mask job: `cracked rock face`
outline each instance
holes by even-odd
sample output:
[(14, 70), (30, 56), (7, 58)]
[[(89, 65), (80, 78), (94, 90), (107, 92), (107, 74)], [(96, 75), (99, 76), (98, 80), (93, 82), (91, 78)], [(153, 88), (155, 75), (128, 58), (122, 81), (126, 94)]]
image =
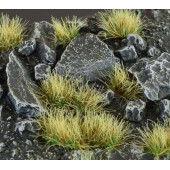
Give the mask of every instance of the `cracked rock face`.
[(139, 99), (135, 101), (130, 101), (127, 105), (125, 109), (125, 119), (132, 121), (141, 121), (143, 119), (144, 115), (144, 111), (146, 104), (145, 102)]
[(28, 56), (32, 53), (33, 53), (36, 47), (36, 43), (35, 39), (31, 38), (33, 39), (26, 40), (28, 41), (23, 41), (20, 45), (18, 49), (18, 51), (20, 54)]
[(115, 64), (119, 64), (119, 59), (115, 58), (113, 52), (109, 49), (107, 45), (101, 41), (99, 39), (96, 35), (91, 34), (87, 34), (82, 36), (77, 37), (70, 42), (72, 43), (69, 44), (61, 57), (61, 59), (57, 64), (55, 68), (56, 72), (59, 74), (66, 74), (68, 71), (70, 76), (72, 76), (76, 77), (80, 76), (84, 77), (84, 79), (92, 82), (96, 82), (104, 76), (101, 74), (105, 74), (105, 72), (110, 72), (113, 68)]
[(141, 60), (133, 66), (131, 67), (129, 71), (133, 73), (142, 87), (144, 92), (144, 93), (149, 100), (154, 101), (158, 101), (164, 98), (169, 98), (170, 96), (170, 54), (166, 53), (162, 53), (162, 55), (156, 59), (154, 60), (147, 60), (143, 59)]
[(128, 46), (133, 45), (138, 49), (141, 50), (145, 50), (146, 48), (146, 43), (139, 35), (135, 34), (129, 34), (127, 38), (127, 44)]
[(27, 117), (38, 116), (39, 114), (40, 106), (38, 101), (36, 97), (31, 91), (30, 85), (33, 84), (33, 83), (30, 78), (27, 71), (24, 67), (21, 62), (13, 52), (11, 52), (9, 58), (9, 62), (7, 65), (6, 71), (7, 75), (7, 83), (9, 90), (9, 97), (15, 108), (15, 110), (17, 114), (21, 114)]
[(54, 50), (52, 49), (47, 45), (43, 42), (39, 42), (38, 45), (37, 51), (38, 57), (40, 61), (41, 62), (48, 65), (53, 65), (56, 61), (56, 54)]
[(170, 117), (170, 100), (164, 99), (160, 101), (159, 104), (158, 103), (161, 113), (161, 118), (166, 119), (168, 117)]
[(47, 74), (50, 73), (51, 69), (51, 67), (45, 64), (39, 64), (37, 65), (36, 65), (34, 69), (35, 71), (35, 79), (37, 80), (46, 79), (47, 78)]
[(126, 61), (130, 61), (134, 60), (138, 58), (138, 55), (133, 45), (129, 45), (131, 46), (127, 46), (123, 48), (120, 50), (118, 50), (118, 52), (123, 60)]

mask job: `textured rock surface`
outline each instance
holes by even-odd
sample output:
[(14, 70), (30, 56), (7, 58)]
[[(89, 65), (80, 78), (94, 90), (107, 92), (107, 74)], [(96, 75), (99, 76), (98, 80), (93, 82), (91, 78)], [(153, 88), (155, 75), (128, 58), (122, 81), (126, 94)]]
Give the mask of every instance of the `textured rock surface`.
[(40, 109), (38, 100), (37, 99), (33, 93), (31, 91), (30, 87), (31, 83), (33, 83), (30, 78), (27, 71), (24, 67), (21, 62), (13, 52), (11, 52), (10, 55), (9, 60), (9, 64), (8, 62), (6, 70), (7, 76), (7, 82), (9, 90), (9, 97), (15, 108), (17, 114), (22, 114), (25, 116), (26, 116), (30, 117), (39, 115), (39, 109)]
[(115, 93), (111, 90), (108, 90), (106, 93), (105, 101), (107, 105), (108, 104), (109, 105), (115, 97)]
[(133, 45), (129, 45), (131, 46), (127, 46), (119, 50), (118, 51), (118, 52), (123, 60), (126, 61), (130, 61), (134, 60), (138, 58), (138, 54), (137, 54), (135, 49)]
[(1, 85), (0, 86), (0, 99), (2, 97), (3, 93), (3, 89)]
[(0, 121), (2, 121), (2, 111), (3, 107), (4, 106), (0, 105)]
[(56, 55), (55, 51), (48, 46), (43, 42), (39, 42), (37, 50), (38, 57), (40, 61), (41, 62), (49, 65), (53, 65), (56, 61)]
[(166, 53), (162, 53), (161, 56), (154, 60), (145, 60), (143, 59), (141, 60), (133, 66), (131, 67), (130, 72), (134, 73), (135, 76), (142, 87), (143, 87), (144, 93), (149, 100), (155, 101), (160, 100), (164, 98), (169, 98), (170, 96), (170, 54)]
[(32, 53), (33, 53), (36, 47), (36, 42), (34, 38), (30, 39), (26, 41), (23, 41), (20, 45), (18, 49), (18, 51), (20, 54), (28, 56)]
[(37, 122), (34, 121), (36, 120), (31, 119), (27, 119), (25, 120), (21, 120), (17, 122), (16, 122), (14, 130), (16, 132), (21, 136), (22, 136), (24, 132), (28, 131), (32, 133), (38, 133), (40, 129), (40, 128)]
[(146, 48), (146, 43), (143, 39), (143, 37), (142, 39), (139, 35), (135, 34), (129, 34), (127, 38), (127, 44), (128, 46), (132, 45), (136, 47), (137, 49), (141, 50), (145, 50)]
[(148, 51), (148, 56), (153, 57), (159, 57), (161, 53), (160, 50), (155, 47), (151, 47)]
[(144, 111), (146, 104), (145, 102), (139, 99), (135, 101), (130, 101), (127, 105), (125, 109), (125, 119), (132, 121), (141, 121), (143, 119), (144, 115)]
[(47, 78), (47, 74), (50, 73), (51, 69), (51, 67), (45, 64), (38, 64), (37, 66), (36, 64), (34, 71), (35, 69), (35, 79), (37, 80), (46, 79)]
[(58, 73), (60, 74), (64, 74), (68, 71), (71, 76), (82, 76), (87, 80), (94, 82), (102, 78), (102, 74), (104, 74), (104, 72), (108, 72), (112, 70), (112, 69), (115, 64), (119, 63), (119, 59), (115, 58), (111, 50), (110, 51), (106, 44), (101, 41), (100, 41), (98, 37), (92, 34), (87, 34), (76, 38), (69, 44), (61, 57), (61, 59), (57, 64), (55, 68)]
[(170, 117), (170, 100), (164, 99), (159, 102), (159, 106), (161, 114), (161, 118), (166, 119), (168, 117)]

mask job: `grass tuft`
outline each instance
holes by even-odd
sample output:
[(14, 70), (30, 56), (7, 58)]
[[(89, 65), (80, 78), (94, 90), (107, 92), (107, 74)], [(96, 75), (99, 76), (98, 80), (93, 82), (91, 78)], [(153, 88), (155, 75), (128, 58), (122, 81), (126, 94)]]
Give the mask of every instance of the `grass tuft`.
[(102, 149), (107, 147), (111, 149), (116, 148), (125, 143), (129, 139), (130, 133), (129, 128), (129, 124), (125, 123), (123, 120), (119, 120), (108, 114), (102, 111), (98, 114), (94, 112), (88, 111), (82, 117), (82, 113), (79, 111), (74, 112), (69, 110), (61, 109), (49, 109), (37, 120), (40, 125), (42, 132), (41, 136), (50, 144), (64, 147), (73, 149), (84, 150), (101, 147)]
[(56, 20), (53, 16), (52, 19), (52, 25), (54, 29), (55, 33), (54, 34), (54, 41), (61, 45), (65, 46), (75, 37), (79, 35), (79, 30), (83, 27), (87, 25), (87, 20), (85, 19), (83, 20), (79, 19), (75, 16), (73, 16), (73, 19), (69, 19), (69, 17), (64, 18), (66, 19), (61, 18), (60, 20), (56, 18)]
[(115, 66), (112, 72), (108, 75), (109, 78), (105, 84), (106, 84), (107, 88), (108, 88), (115, 92), (115, 93), (118, 97), (123, 98), (127, 100), (133, 100), (137, 99), (141, 97), (142, 89), (138, 82), (135, 81), (133, 77), (131, 78), (128, 73), (126, 69), (125, 69), (123, 65), (122, 66), (116, 65)]
[(99, 21), (98, 26), (104, 30), (100, 32), (99, 35), (109, 38), (127, 38), (128, 34), (136, 34), (141, 35), (141, 33), (142, 29), (146, 27), (145, 21), (141, 19), (141, 17), (140, 13), (136, 14), (135, 11), (131, 10), (123, 9), (113, 9), (111, 10), (105, 10), (105, 12), (99, 12)]
[(53, 74), (48, 75), (47, 80), (43, 80), (40, 86), (35, 92), (37, 95), (46, 106), (54, 107), (59, 108), (71, 108), (81, 110), (83, 113), (87, 110), (100, 110), (103, 106), (102, 102), (104, 98), (104, 94), (102, 94), (96, 90), (95, 89), (94, 87), (89, 87), (88, 83), (84, 84), (83, 84), (81, 79), (68, 78), (67, 74), (64, 78), (62, 75), (58, 75), (55, 73), (51, 73)]
[(24, 39), (25, 35), (25, 33), (26, 27), (25, 29), (26, 23), (22, 22), (22, 19), (17, 16), (14, 18), (10, 19), (8, 15), (1, 14), (0, 21), (0, 50), (4, 51), (4, 52), (9, 50), (18, 46), (20, 42)]
[(168, 155), (169, 157), (170, 153), (170, 120), (169, 120), (167, 121), (166, 121), (165, 125), (163, 125), (159, 123), (152, 123), (153, 129), (149, 128), (147, 124), (147, 127), (143, 129), (145, 130), (138, 129), (141, 135), (141, 142), (138, 144), (141, 146), (147, 151), (145, 152), (152, 154), (158, 159), (160, 158), (160, 156)]

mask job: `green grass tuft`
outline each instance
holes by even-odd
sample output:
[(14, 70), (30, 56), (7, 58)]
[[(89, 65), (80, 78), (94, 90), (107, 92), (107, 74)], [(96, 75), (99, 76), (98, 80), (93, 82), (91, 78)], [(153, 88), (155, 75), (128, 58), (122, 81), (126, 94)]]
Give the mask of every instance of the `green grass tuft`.
[(138, 82), (135, 81), (133, 77), (131, 78), (128, 73), (126, 69), (125, 69), (123, 65), (121, 66), (117, 65), (116, 64), (111, 73), (109, 73), (108, 79), (105, 84), (106, 84), (107, 88), (110, 89), (115, 92), (116, 95), (121, 98), (128, 100), (135, 100), (141, 97), (142, 89)]
[(99, 12), (99, 21), (98, 26), (104, 30), (100, 32), (99, 35), (109, 38), (127, 38), (128, 34), (136, 34), (141, 35), (141, 33), (142, 29), (146, 27), (145, 21), (141, 19), (141, 17), (140, 13), (136, 14), (134, 10), (120, 9), (114, 9), (110, 10), (105, 10), (105, 12)]
[(152, 123), (153, 128), (152, 129), (147, 126), (144, 130), (138, 129), (141, 135), (141, 142), (139, 142), (139, 145), (143, 147), (146, 151), (148, 153), (153, 154), (158, 160), (160, 157), (161, 156), (168, 155), (169, 157), (170, 153), (170, 119), (167, 121), (166, 121), (165, 125), (163, 125), (160, 123)]
[(24, 38), (25, 37), (25, 33), (26, 27), (25, 29), (26, 23), (21, 21), (23, 20), (17, 16), (11, 19), (10, 19), (8, 15), (1, 14), (0, 21), (0, 50), (4, 51), (4, 52), (14, 48), (17, 47)]
[(60, 20), (56, 18), (56, 20), (53, 16), (52, 19), (52, 25), (54, 29), (55, 33), (54, 34), (54, 41), (61, 45), (65, 46), (70, 43), (71, 40), (75, 37), (79, 35), (79, 30), (83, 27), (87, 25), (87, 20), (85, 19), (83, 20), (79, 19), (75, 16), (73, 16), (73, 19), (69, 19), (69, 17), (64, 18), (66, 19), (61, 18)]
[(40, 125), (42, 132), (41, 136), (50, 144), (60, 146), (67, 148), (82, 150), (86, 150), (94, 148), (99, 148), (97, 147), (115, 149), (125, 143), (129, 139), (130, 133), (129, 128), (129, 124), (125, 123), (123, 120), (119, 120), (108, 114), (103, 111), (97, 113), (95, 112), (87, 111), (84, 115), (79, 111), (74, 111), (62, 109), (49, 109), (37, 120)]

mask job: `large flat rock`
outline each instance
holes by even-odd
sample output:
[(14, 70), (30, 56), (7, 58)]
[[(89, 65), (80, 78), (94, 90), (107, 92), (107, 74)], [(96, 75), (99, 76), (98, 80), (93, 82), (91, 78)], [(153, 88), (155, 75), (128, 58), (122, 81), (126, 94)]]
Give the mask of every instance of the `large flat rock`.
[(15, 108), (17, 114), (21, 114), (27, 117), (31, 117), (38, 116), (39, 114), (40, 106), (38, 101), (36, 97), (32, 92), (31, 88), (31, 84), (33, 84), (33, 83), (30, 78), (26, 69), (21, 62), (17, 56), (12, 52), (11, 52), (9, 56), (9, 63), (8, 63), (6, 68), (7, 78), (7, 82), (9, 90), (9, 97)]
[(148, 60), (142, 59), (137, 63), (133, 66), (130, 68), (130, 72), (134, 73), (135, 76), (142, 87), (143, 87), (144, 93), (149, 100), (154, 101), (158, 101), (164, 98), (170, 98), (170, 54), (168, 53), (162, 53), (161, 56), (156, 59), (150, 61)]
[(69, 44), (61, 57), (61, 60), (57, 63), (55, 68), (57, 73), (60, 74), (65, 74), (69, 72), (70, 75), (76, 77), (80, 76), (84, 77), (84, 79), (89, 81), (94, 82), (102, 78), (103, 74), (112, 70), (115, 64), (119, 64), (119, 59), (114, 56), (113, 52), (109, 49), (107, 45), (100, 40), (96, 35), (91, 34), (87, 34), (75, 38)]

